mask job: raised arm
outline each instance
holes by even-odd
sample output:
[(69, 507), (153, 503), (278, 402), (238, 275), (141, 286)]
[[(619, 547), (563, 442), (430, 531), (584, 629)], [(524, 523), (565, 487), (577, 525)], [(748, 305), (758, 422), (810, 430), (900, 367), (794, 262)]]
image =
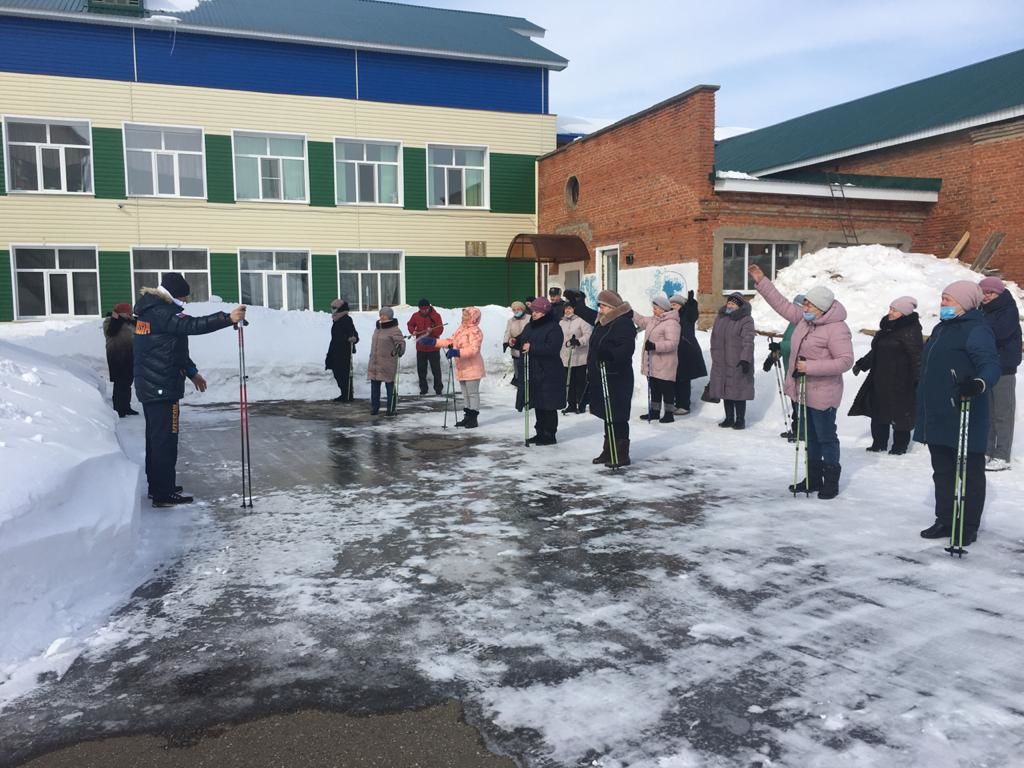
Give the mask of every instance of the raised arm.
[(777, 290), (758, 265), (753, 264), (748, 268), (748, 272), (754, 281), (757, 292), (764, 298), (772, 309), (790, 322), (797, 323), (803, 319), (803, 312)]

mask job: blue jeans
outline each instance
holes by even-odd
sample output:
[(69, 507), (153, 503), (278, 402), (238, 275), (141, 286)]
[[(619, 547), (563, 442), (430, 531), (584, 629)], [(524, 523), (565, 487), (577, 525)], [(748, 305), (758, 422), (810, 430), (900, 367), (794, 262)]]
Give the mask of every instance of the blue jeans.
[[(381, 381), (371, 381), (371, 409), (374, 414), (380, 411)], [(390, 415), (394, 413), (394, 405), (396, 405), (394, 398), (394, 381), (388, 381), (383, 383), (385, 384), (387, 400), (387, 411)]]
[[(836, 429), (837, 408), (817, 409), (808, 407), (806, 411), (807, 415), (807, 452), (810, 463), (819, 462), (825, 465), (838, 465), (840, 461), (840, 446)], [(803, 432), (803, 425), (798, 423), (798, 433), (802, 438)]]

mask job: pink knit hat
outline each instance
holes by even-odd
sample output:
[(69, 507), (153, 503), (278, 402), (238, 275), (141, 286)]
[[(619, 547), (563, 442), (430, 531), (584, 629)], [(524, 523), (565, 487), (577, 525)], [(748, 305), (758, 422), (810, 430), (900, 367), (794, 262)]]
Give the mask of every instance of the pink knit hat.
[(942, 293), (951, 296), (966, 312), (979, 307), (982, 302), (983, 295), (982, 290), (978, 284), (965, 280), (959, 280), (950, 284), (943, 289)]
[(905, 316), (912, 314), (916, 310), (918, 303), (914, 297), (908, 296), (902, 296), (893, 300), (890, 304), (891, 307)]
[(543, 297), (538, 297), (529, 303), (529, 307), (532, 312), (540, 312), (547, 315), (551, 310), (552, 306), (550, 301)]
[(986, 277), (980, 281), (979, 286), (983, 292), (990, 291), (1000, 295), (1006, 290), (1006, 286), (1002, 280), (996, 277)]

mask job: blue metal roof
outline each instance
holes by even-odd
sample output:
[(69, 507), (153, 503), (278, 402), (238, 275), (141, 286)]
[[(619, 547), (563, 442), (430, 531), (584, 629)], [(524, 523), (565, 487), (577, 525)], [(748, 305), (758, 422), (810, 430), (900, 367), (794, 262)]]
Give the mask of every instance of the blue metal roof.
[[(320, 44), (327, 44), (533, 65), (560, 70), (568, 64), (567, 60), (533, 41), (529, 36), (543, 34), (543, 29), (523, 18), (474, 12), (432, 8), (373, 0), (203, 0), (191, 11), (159, 14), (180, 18), (180, 29), (200, 29), (214, 33), (261, 36)], [(81, 19), (86, 13), (87, 0), (0, 0), (0, 11), (69, 14)], [(90, 20), (112, 23), (126, 23), (124, 19), (89, 13)], [(130, 22), (149, 24), (145, 19)]]

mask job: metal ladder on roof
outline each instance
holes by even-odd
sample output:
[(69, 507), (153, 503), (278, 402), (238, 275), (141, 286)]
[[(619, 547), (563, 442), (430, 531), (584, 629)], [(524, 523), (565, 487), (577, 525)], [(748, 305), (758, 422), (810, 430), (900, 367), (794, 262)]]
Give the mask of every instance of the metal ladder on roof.
[(855, 226), (849, 199), (845, 196), (845, 191), (839, 174), (834, 172), (825, 172), (830, 192), (846, 245), (860, 245)]

